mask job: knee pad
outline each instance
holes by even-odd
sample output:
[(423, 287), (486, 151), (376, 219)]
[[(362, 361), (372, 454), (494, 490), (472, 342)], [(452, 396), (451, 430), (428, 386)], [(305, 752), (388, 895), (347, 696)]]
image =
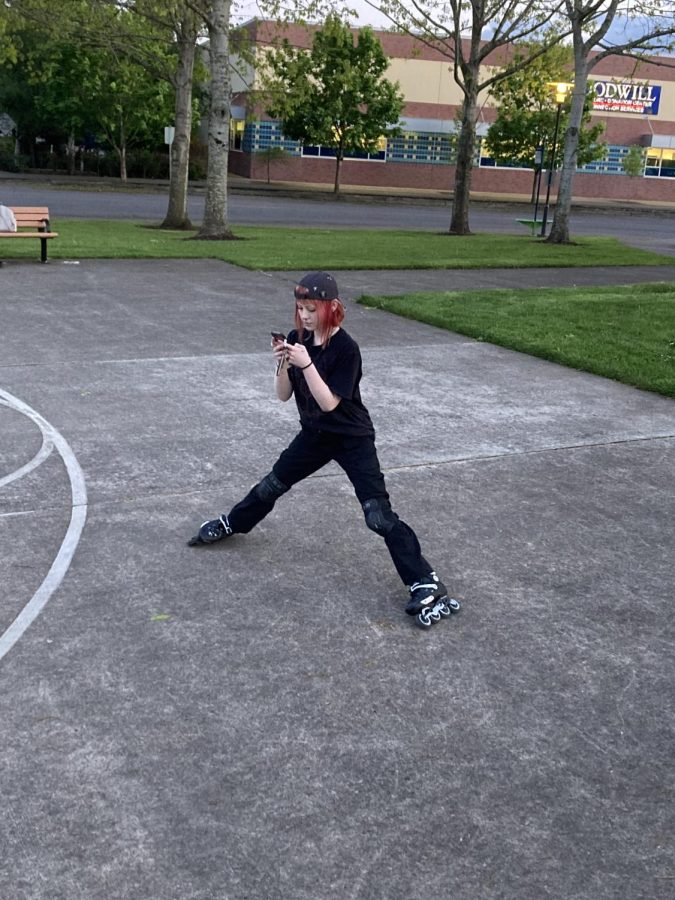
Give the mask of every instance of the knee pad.
[(279, 480), (272, 471), (256, 485), (255, 490), (259, 498), (264, 502), (273, 503), (282, 495), (288, 491), (289, 487)]
[(398, 521), (397, 516), (393, 513), (389, 500), (376, 498), (365, 501), (362, 505), (363, 510), (367, 527), (379, 535), (384, 536), (390, 533)]

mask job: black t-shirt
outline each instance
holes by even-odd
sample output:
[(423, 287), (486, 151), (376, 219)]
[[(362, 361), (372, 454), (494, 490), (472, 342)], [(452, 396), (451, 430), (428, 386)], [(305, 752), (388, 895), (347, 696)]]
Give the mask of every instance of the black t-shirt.
[[(292, 366), (289, 369), (289, 375), (298, 409), (302, 426), (314, 430), (320, 430), (356, 436), (374, 436), (374, 428), (368, 411), (362, 402), (359, 389), (362, 372), (361, 356), (358, 344), (341, 328), (330, 340), (326, 347), (313, 346), (313, 333), (305, 333), (304, 344), (321, 377), (333, 393), (342, 399), (332, 412), (322, 412), (310, 391), (302, 371)], [(290, 343), (298, 342), (298, 332), (293, 329), (288, 337)]]

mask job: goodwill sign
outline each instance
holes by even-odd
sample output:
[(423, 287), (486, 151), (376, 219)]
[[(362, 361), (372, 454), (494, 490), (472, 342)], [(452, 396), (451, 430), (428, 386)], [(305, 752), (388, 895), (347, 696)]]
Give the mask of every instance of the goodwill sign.
[(632, 113), (647, 115), (658, 115), (661, 90), (661, 86), (630, 82), (594, 81), (593, 111)]

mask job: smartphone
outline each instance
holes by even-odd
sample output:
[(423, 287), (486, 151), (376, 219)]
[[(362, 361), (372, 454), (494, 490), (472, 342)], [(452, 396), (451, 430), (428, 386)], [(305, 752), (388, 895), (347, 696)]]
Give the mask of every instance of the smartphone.
[[(286, 342), (286, 337), (282, 332), (271, 331), (271, 335), (274, 342)], [(280, 372), (282, 367), (287, 361), (284, 355), (280, 357), (277, 364), (276, 371), (277, 377)]]

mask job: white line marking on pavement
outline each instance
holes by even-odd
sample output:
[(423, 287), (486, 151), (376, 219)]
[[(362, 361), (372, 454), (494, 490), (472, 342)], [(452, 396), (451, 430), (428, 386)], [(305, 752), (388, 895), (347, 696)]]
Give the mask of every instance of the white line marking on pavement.
[[(45, 433), (41, 428), (43, 441), (40, 449), (34, 458), (28, 463), (11, 473), (1, 478), (0, 479), (0, 488), (14, 481), (19, 479), (40, 465), (51, 453), (54, 447), (50, 438)], [(4, 400), (0, 400), (0, 404), (8, 407), (11, 405)]]
[(43, 435), (44, 445), (49, 442), (57, 449), (62, 458), (70, 479), (72, 499), (72, 510), (70, 523), (58, 553), (41, 585), (13, 622), (0, 637), (0, 660), (5, 656), (41, 612), (62, 581), (69, 567), (78, 544), (86, 520), (87, 510), (87, 499), (85, 479), (77, 460), (69, 445), (60, 432), (29, 406), (0, 388), (0, 397), (8, 406), (25, 415), (37, 424)]

